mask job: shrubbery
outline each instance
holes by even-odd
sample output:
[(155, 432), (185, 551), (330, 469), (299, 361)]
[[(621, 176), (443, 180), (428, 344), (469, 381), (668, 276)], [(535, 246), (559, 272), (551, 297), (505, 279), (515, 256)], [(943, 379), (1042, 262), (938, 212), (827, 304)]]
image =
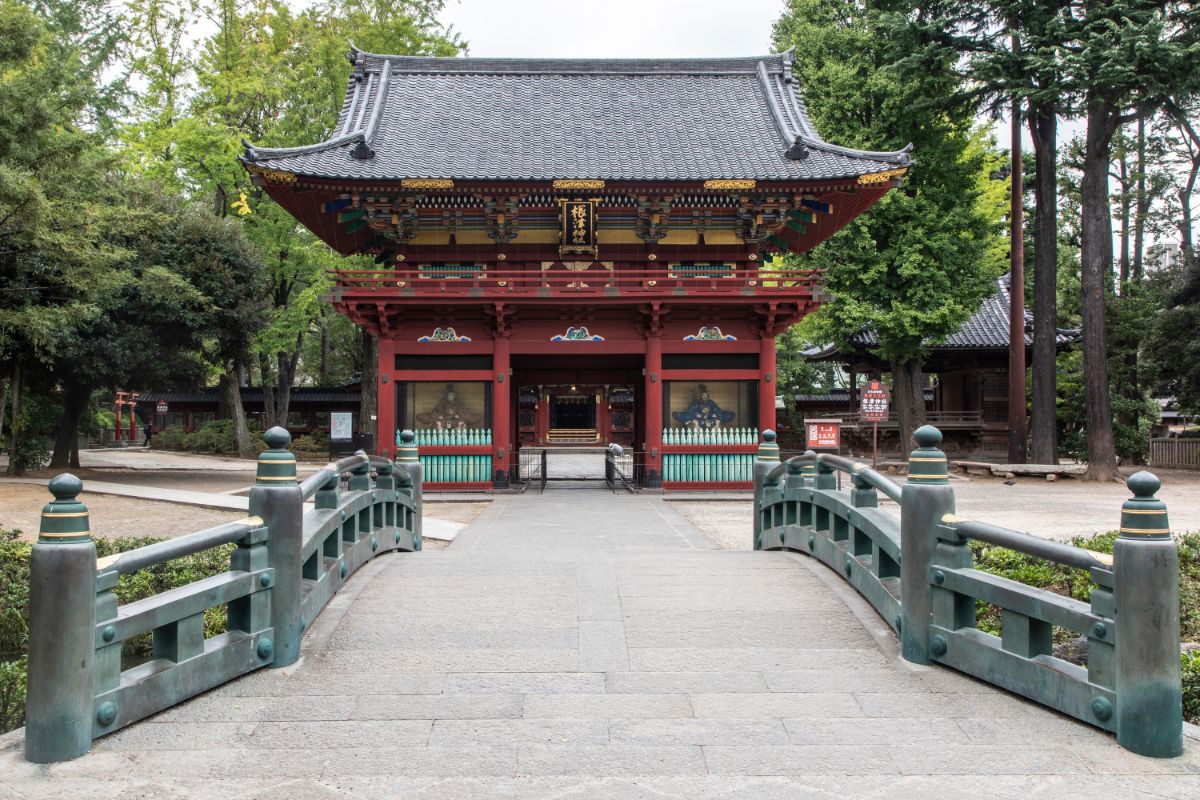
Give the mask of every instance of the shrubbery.
[[(234, 420), (217, 420), (204, 423), (196, 431), (188, 432), (180, 426), (171, 426), (156, 433), (152, 439), (151, 446), (156, 448), (203, 453), (236, 454), (234, 439)], [(249, 431), (253, 441), (258, 431), (257, 426), (249, 425)]]
[(297, 436), (291, 443), (291, 451), (299, 455), (317, 456), (324, 457), (329, 453), (330, 444), (329, 435), (323, 431), (314, 431), (314, 432)]
[[(32, 544), (18, 539), (19, 531), (0, 530), (0, 733), (24, 725), (26, 661), (28, 643), (29, 567)], [(116, 591), (122, 605), (227, 571), (234, 545), (226, 545), (152, 567), (120, 578)], [(103, 557), (157, 542), (162, 539), (126, 537), (111, 540), (95, 539), (98, 556)], [(125, 642), (122, 656), (127, 661), (143, 660), (151, 654), (152, 635), (147, 634)], [(224, 606), (210, 609), (205, 614), (205, 636), (211, 636), (225, 631), (226, 613)]]

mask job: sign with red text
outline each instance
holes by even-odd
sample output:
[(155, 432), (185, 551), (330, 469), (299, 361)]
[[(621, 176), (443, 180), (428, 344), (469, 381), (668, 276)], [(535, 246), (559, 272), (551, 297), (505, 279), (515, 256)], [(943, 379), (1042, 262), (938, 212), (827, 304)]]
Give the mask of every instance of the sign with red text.
[(872, 380), (861, 389), (860, 404), (861, 420), (872, 422), (882, 422), (888, 420), (890, 412), (890, 388), (879, 380)]
[(806, 421), (807, 441), (807, 448), (815, 450), (838, 450), (840, 446), (840, 433), (841, 419), (815, 419)]

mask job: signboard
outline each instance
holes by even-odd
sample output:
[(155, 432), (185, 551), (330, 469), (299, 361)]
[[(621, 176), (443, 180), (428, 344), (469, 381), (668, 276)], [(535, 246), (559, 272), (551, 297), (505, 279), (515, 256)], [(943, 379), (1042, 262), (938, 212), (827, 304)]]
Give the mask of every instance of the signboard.
[(156, 412), (160, 415), (164, 415), (168, 413), (168, 403), (165, 401), (158, 401), (156, 408)]
[(560, 252), (564, 254), (571, 253), (596, 253), (595, 200), (560, 200), (561, 213)]
[(887, 385), (878, 380), (872, 380), (861, 390), (860, 403), (861, 417), (862, 421), (879, 422), (888, 421), (890, 410), (890, 391)]
[(806, 421), (807, 441), (807, 448), (815, 450), (840, 450), (840, 419), (814, 419)]
[(352, 428), (352, 422), (353, 414), (350, 412), (334, 412), (330, 414), (331, 425), (330, 436), (331, 441), (347, 441), (353, 439)]

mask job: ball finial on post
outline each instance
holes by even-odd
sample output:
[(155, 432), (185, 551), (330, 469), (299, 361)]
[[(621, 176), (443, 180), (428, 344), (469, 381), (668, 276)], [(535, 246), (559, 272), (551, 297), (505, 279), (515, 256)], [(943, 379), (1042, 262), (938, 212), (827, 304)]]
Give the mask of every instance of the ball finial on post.
[(288, 449), (292, 438), (286, 429), (276, 426), (263, 433), (263, 439), (270, 449), (260, 454), (257, 467), (256, 484), (262, 486), (286, 486), (296, 484), (296, 458)]
[(90, 526), (87, 506), (77, 499), (83, 488), (82, 480), (69, 473), (62, 473), (49, 481), (48, 488), (54, 499), (45, 505), (42, 512), (39, 533), (39, 543), (48, 544), (76, 543), (90, 541)]
[(1173, 757), (1183, 752), (1181, 668), (1179, 654), (1179, 574), (1177, 545), (1170, 531), (1166, 505), (1155, 496), (1162, 483), (1154, 474), (1142, 470), (1128, 478), (1127, 485), (1134, 496), (1123, 503), (1118, 537), (1114, 545), (1114, 605), (1119, 635), (1115, 650), (1115, 715), (1117, 739), (1121, 745), (1137, 754), (1154, 757)]

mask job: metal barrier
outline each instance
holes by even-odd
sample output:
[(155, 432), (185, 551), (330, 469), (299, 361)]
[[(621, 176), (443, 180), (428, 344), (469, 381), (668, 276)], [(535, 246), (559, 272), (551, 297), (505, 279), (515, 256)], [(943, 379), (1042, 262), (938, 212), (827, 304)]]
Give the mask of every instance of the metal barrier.
[(531, 450), (523, 449), (518, 452), (518, 476), (520, 484), (519, 492), (524, 493), (532, 485), (537, 485), (539, 494), (544, 491), (547, 480), (547, 466), (548, 458), (546, 449), (542, 448), (538, 450)]
[(608, 488), (614, 492), (620, 487), (631, 493), (636, 495), (639, 491), (638, 485), (635, 481), (635, 460), (633, 451), (627, 452), (622, 446), (613, 443), (605, 451), (605, 480)]
[[(275, 427), (263, 434), (269, 449), (260, 455), (255, 485), (250, 494), (251, 517), (97, 560), (86, 507), (78, 498), (83, 482), (67, 473), (50, 481), (53, 500), (43, 510), (39, 537), (31, 556), (29, 648), (25, 758), (37, 764), (70, 760), (87, 753), (93, 740), (254, 670), (291, 665), (299, 658), (302, 634), (355, 570), (384, 551), (420, 551), (422, 471), (411, 431), (403, 433), (396, 463), (359, 453), (330, 464), (298, 482), (288, 431)], [(114, 590), (121, 575), (228, 544), (236, 544), (228, 571), (122, 606)], [(153, 638), (151, 659), (123, 670), (122, 643), (148, 632)], [(204, 612), (224, 605), (227, 610), (227, 631), (205, 639)], [(303, 508), (310, 497), (315, 507)]]
[[(764, 431), (755, 470), (754, 549), (798, 551), (820, 559), (852, 585), (899, 635), (903, 658), (918, 664), (944, 664), (1116, 734), (1119, 744), (1143, 756), (1168, 757), (1182, 754), (1182, 698), (1179, 643), (1179, 584), (1177, 545), (1169, 530), (1165, 505), (1155, 497), (1161, 482), (1148, 471), (1135, 474), (1127, 482), (1134, 496), (1123, 504), (1118, 538), (1111, 556), (956, 516), (939, 430), (928, 425), (915, 432), (918, 448), (911, 453), (906, 484), (902, 486), (863, 464), (842, 457), (809, 452), (780, 463), (774, 432)], [(1096, 585), (1089, 604), (972, 568), (971, 538), (1089, 572)], [(1056, 626), (1088, 637), (1086, 668), (1054, 656), (1051, 637)], [(994, 636), (976, 628), (977, 601), (1001, 608), (1001, 636)], [(880, 493), (901, 505), (900, 520), (878, 508)], [(836, 487), (835, 472), (848, 473), (852, 486), (844, 492)]]

